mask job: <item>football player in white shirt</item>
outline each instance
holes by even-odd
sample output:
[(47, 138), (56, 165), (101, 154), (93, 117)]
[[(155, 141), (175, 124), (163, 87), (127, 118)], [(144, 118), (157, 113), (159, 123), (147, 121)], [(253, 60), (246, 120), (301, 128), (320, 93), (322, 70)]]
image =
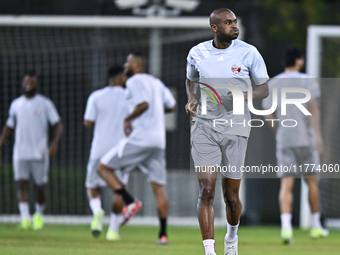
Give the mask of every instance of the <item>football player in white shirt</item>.
[(121, 196), (125, 204), (123, 211), (124, 224), (136, 213), (141, 206), (141, 202), (137, 199), (136, 200), (126, 191), (124, 187), (127, 183), (130, 171), (136, 168), (147, 174), (156, 197), (158, 214), (160, 222), (159, 244), (167, 244), (166, 225), (168, 203), (165, 189), (166, 179), (165, 144), (166, 133), (164, 119), (164, 113), (173, 111), (175, 108), (175, 101), (169, 89), (158, 79), (148, 74), (144, 73), (146, 65), (146, 60), (140, 53), (134, 53), (129, 55), (125, 64), (126, 73), (129, 78), (126, 83), (128, 95), (128, 99), (131, 113), (124, 119), (124, 128), (127, 138), (124, 139), (101, 158), (98, 172), (113, 190), (113, 191)]
[[(300, 72), (304, 65), (304, 57), (298, 48), (291, 48), (286, 51), (284, 61), (284, 72), (272, 78), (269, 82), (269, 89), (278, 88), (278, 92), (283, 87), (300, 87), (309, 90), (311, 94), (311, 100), (304, 106), (309, 110), (312, 115), (308, 117), (293, 105), (287, 105), (286, 110), (286, 115), (281, 115), (281, 97), (278, 93), (278, 107), (275, 113), (265, 116), (268, 119), (279, 119), (281, 121), (285, 119), (294, 119), (299, 124), (295, 127), (284, 127), (276, 122), (270, 126), (276, 134), (276, 148), (277, 164), (285, 166), (296, 165), (312, 164), (319, 165), (319, 155), (323, 150), (323, 142), (320, 125), (320, 113), (317, 100), (320, 96), (320, 90), (318, 82), (309, 75)], [(277, 176), (281, 178), (281, 183), (279, 196), (279, 200), (281, 215), (281, 237), (284, 244), (289, 244), (293, 243), (293, 231), (291, 222), (292, 216), (293, 195), (294, 177), (299, 177), (300, 173), (293, 172), (279, 172)], [(317, 177), (314, 173), (310, 171), (312, 167), (303, 170), (303, 176), (309, 188), (309, 201), (312, 213), (312, 228), (309, 235), (313, 238), (323, 237), (328, 235), (328, 231), (322, 228), (320, 220), (319, 191)], [(262, 105), (263, 109), (269, 109), (272, 104), (272, 96), (263, 100)], [(290, 93), (291, 99), (299, 96)]]
[[(95, 91), (89, 97), (84, 116), (84, 125), (89, 128), (94, 128), (90, 156), (87, 168), (86, 185), (90, 208), (94, 216), (91, 225), (92, 234), (96, 237), (100, 235), (102, 230), (102, 221), (104, 214), (104, 210), (102, 209), (99, 188), (106, 186), (106, 182), (98, 175), (97, 170), (99, 164), (100, 158), (121, 140), (125, 137), (123, 124), (124, 118), (128, 115), (126, 92), (124, 88), (127, 77), (124, 73), (124, 67), (119, 65), (115, 65), (108, 70), (109, 86)], [(120, 239), (119, 233), (119, 225), (121, 218), (121, 211), (123, 207), (123, 202), (119, 195), (114, 195), (114, 203), (110, 219), (110, 223), (106, 238), (112, 241)]]
[[(13, 152), (13, 160), (14, 178), (18, 185), (18, 191), (19, 209), (21, 217), (20, 229), (25, 230), (32, 228), (28, 198), (29, 178), (32, 177), (34, 181), (37, 194), (37, 200), (35, 206), (36, 210), (33, 216), (33, 229), (38, 230), (43, 228), (43, 214), (46, 202), (46, 195), (45, 186), (48, 180), (49, 157), (53, 157), (57, 155), (58, 144), (62, 129), (60, 118), (52, 101), (44, 96), (37, 93), (38, 81), (34, 72), (28, 72), (23, 79), (23, 84), (24, 94), (12, 102), (9, 111), (9, 117), (4, 127), (0, 142), (0, 156), (1, 154), (1, 149), (5, 141), (9, 136), (11, 132), (15, 129), (15, 140)], [(48, 128), (49, 124), (54, 126), (54, 137), (48, 148)]]
[[(210, 25), (214, 34), (214, 39), (199, 44), (190, 50), (187, 60), (187, 78), (186, 83), (188, 95), (188, 102), (186, 106), (187, 114), (194, 116), (192, 120), (191, 141), (191, 154), (195, 167), (203, 170), (198, 175), (199, 186), (198, 217), (206, 255), (215, 255), (214, 224), (214, 217), (213, 204), (217, 172), (204, 171), (204, 167), (213, 167), (217, 166), (226, 167), (230, 166), (234, 168), (235, 172), (230, 171), (222, 172), (222, 181), (224, 200), (226, 204), (227, 222), (227, 232), (224, 243), (225, 247), (225, 255), (238, 255), (238, 238), (237, 234), (242, 206), (239, 197), (239, 189), (242, 175), (241, 168), (243, 166), (250, 129), (249, 125), (231, 125), (231, 123), (248, 123), (250, 116), (248, 105), (244, 101), (245, 114), (237, 115), (233, 113), (233, 94), (228, 89), (216, 87), (220, 84), (232, 84), (242, 90), (246, 102), (248, 96), (247, 91), (251, 84), (251, 78), (257, 86), (252, 92), (253, 99), (262, 99), (268, 96), (268, 87), (266, 83), (268, 76), (265, 64), (260, 54), (255, 47), (237, 39), (239, 33), (236, 16), (232, 11), (226, 8), (213, 10), (210, 16)], [(195, 94), (202, 89), (201, 95), (205, 97), (206, 103), (202, 100), (198, 103)], [(216, 103), (209, 90), (219, 95), (220, 103)], [(213, 124), (216, 119), (222, 119), (225, 124), (218, 126)], [(202, 110), (205, 103), (206, 110)], [(199, 89), (196, 88), (199, 81)]]

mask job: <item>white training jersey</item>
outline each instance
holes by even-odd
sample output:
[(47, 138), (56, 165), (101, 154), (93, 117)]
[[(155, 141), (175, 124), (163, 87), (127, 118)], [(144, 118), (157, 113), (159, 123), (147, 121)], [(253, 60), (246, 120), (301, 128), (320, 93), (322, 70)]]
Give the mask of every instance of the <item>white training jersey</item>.
[[(273, 98), (273, 88), (278, 88), (277, 100), (278, 104), (275, 113), (276, 118), (281, 122), (286, 119), (291, 119), (297, 121), (297, 126), (293, 127), (285, 127), (280, 124), (278, 125), (278, 129), (276, 135), (276, 146), (278, 149), (295, 147), (306, 147), (314, 145), (315, 131), (311, 123), (310, 116), (304, 115), (294, 104), (287, 104), (286, 111), (286, 115), (282, 115), (281, 110), (281, 88), (298, 87), (309, 90), (311, 94), (311, 100), (316, 99), (320, 97), (320, 89), (319, 84), (316, 79), (304, 73), (296, 72), (284, 72), (274, 77), (268, 82), (270, 95), (262, 101), (262, 108), (267, 109), (271, 109)], [(301, 98), (305, 97), (305, 95), (301, 93), (286, 93), (288, 99)], [(303, 106), (308, 110), (308, 103), (304, 103)], [(287, 125), (293, 125), (293, 122), (287, 122)]]
[(89, 96), (84, 116), (84, 119), (95, 123), (93, 133), (93, 137), (90, 154), (90, 160), (98, 160), (113, 147), (118, 144), (119, 141), (125, 137), (124, 130), (124, 118), (128, 115), (126, 94), (126, 90), (120, 86), (108, 86), (106, 87), (95, 91)]
[(52, 101), (39, 93), (32, 98), (28, 98), (23, 95), (13, 101), (10, 106), (9, 113), (9, 117), (6, 123), (7, 126), (13, 129), (15, 128), (15, 140), (13, 152), (13, 160), (40, 160), (44, 158), (48, 155), (48, 124), (54, 125), (60, 121), (60, 118)]
[[(246, 92), (251, 85), (251, 78), (257, 86), (263, 84), (268, 80), (267, 69), (263, 58), (255, 47), (239, 40), (233, 40), (230, 46), (225, 49), (218, 49), (213, 46), (213, 40), (209, 40), (201, 43), (193, 47), (190, 51), (187, 58), (187, 78), (192, 81), (200, 81), (199, 87), (201, 95), (205, 94), (207, 105), (206, 114), (202, 114), (202, 102), (200, 102), (197, 108), (197, 117), (193, 118), (194, 121), (198, 121), (208, 125), (218, 132), (226, 134), (248, 137), (250, 132), (250, 128), (248, 122), (250, 119), (250, 113), (246, 102), (244, 102), (245, 115), (233, 115), (233, 102), (230, 96), (228, 95), (229, 89), (223, 88), (216, 88), (215, 86), (221, 84), (234, 85)], [(222, 105), (218, 101), (215, 103), (212, 97), (217, 98), (213, 91), (209, 87), (203, 84), (208, 85), (215, 89), (221, 99)], [(213, 127), (213, 122), (216, 118), (225, 120), (224, 124)]]
[(164, 110), (175, 106), (175, 100), (170, 91), (163, 83), (162, 81), (149, 74), (143, 73), (137, 73), (127, 80), (126, 84), (127, 86), (129, 106), (130, 113), (134, 110), (136, 106), (146, 101), (149, 105), (148, 109), (138, 117), (132, 120), (132, 132), (129, 137), (129, 142), (138, 146), (145, 147), (155, 147), (165, 149), (166, 141)]

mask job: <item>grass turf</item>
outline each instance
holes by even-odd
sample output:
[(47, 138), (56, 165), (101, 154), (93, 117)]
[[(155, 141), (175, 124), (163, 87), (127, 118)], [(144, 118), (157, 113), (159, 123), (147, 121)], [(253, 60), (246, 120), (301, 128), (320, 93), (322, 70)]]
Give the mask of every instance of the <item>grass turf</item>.
[[(129, 226), (121, 228), (120, 233), (122, 237), (122, 241), (110, 242), (105, 240), (105, 231), (100, 238), (95, 239), (91, 235), (88, 226), (52, 225), (46, 225), (42, 231), (18, 231), (16, 225), (10, 224), (0, 224), (0, 254), (49, 255), (59, 254), (69, 255), (106, 255), (110, 254), (119, 255), (147, 255), (160, 254), (168, 255), (172, 254), (181, 255), (195, 255), (199, 254), (204, 255), (204, 253), (199, 228), (179, 227), (171, 227), (168, 229), (169, 239), (169, 245), (165, 246), (160, 246), (156, 244), (158, 228), (154, 227), (145, 227)], [(308, 237), (308, 232), (296, 229), (294, 233), (295, 245), (285, 246), (280, 243), (280, 229), (277, 227), (241, 227), (239, 231), (239, 255), (261, 255), (265, 254), (286, 255), (331, 255), (340, 254), (340, 231), (331, 231), (329, 237), (317, 240), (313, 240)], [(223, 244), (225, 229), (221, 228), (215, 228), (216, 250), (218, 255), (223, 254)]]

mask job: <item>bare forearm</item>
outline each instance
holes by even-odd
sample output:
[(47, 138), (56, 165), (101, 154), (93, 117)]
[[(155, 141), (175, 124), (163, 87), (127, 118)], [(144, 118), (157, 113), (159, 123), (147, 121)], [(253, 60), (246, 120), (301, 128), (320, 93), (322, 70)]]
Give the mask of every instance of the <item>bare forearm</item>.
[(87, 128), (93, 128), (95, 124), (95, 122), (87, 120), (84, 120), (84, 126)]
[(12, 129), (5, 125), (3, 129), (3, 131), (0, 141), (0, 150), (3, 146), (3, 145), (7, 139), (10, 135), (12, 131)]
[(176, 107), (177, 106), (175, 106), (171, 108), (167, 108), (163, 111), (166, 113), (170, 113), (175, 111)]
[(130, 121), (139, 116), (143, 113), (148, 109), (149, 105), (147, 102), (144, 102), (136, 106), (135, 110), (129, 115), (125, 118), (125, 120)]
[(277, 120), (275, 115), (273, 114), (268, 114), (270, 115), (265, 115), (264, 117), (266, 121), (265, 121), (270, 128), (274, 133), (276, 133), (278, 128), (278, 121), (275, 120)]
[(319, 153), (323, 153), (323, 141), (321, 132), (320, 119), (320, 113), (317, 101), (316, 99), (311, 99), (308, 104), (311, 115), (310, 117), (311, 119), (311, 123), (316, 132), (317, 135), (316, 140), (316, 148)]
[(321, 133), (320, 118), (320, 112), (318, 108), (316, 107), (311, 109), (310, 110), (312, 115), (311, 116), (311, 121), (312, 125), (314, 128), (317, 134), (317, 135), (321, 137)]
[(52, 143), (58, 143), (60, 139), (62, 131), (62, 126), (61, 122), (57, 122), (59, 123), (55, 124), (54, 129), (54, 137), (52, 141)]
[(186, 90), (188, 98), (188, 101), (193, 98), (195, 97), (195, 95), (197, 87), (197, 83), (188, 79), (186, 79)]
[(263, 99), (267, 97), (268, 97), (269, 93), (269, 91), (267, 83), (265, 83), (263, 84), (258, 86), (253, 90), (252, 97), (253, 95), (253, 100), (258, 100)]

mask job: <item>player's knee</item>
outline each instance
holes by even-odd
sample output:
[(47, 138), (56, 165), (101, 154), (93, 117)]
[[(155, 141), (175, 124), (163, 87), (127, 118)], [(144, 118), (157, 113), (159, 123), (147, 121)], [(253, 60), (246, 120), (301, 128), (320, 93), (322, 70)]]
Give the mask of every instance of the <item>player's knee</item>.
[(156, 199), (160, 201), (166, 201), (167, 199), (166, 191), (165, 191), (164, 187), (159, 188), (155, 193), (154, 191)]
[(318, 183), (316, 178), (315, 177), (311, 177), (309, 178), (305, 178), (305, 181), (309, 187), (313, 187), (318, 186)]
[(166, 208), (168, 206), (168, 202), (166, 197), (162, 197), (162, 198), (157, 199), (157, 208)]
[(19, 181), (18, 183), (18, 187), (20, 191), (27, 191), (29, 186), (29, 182), (25, 180), (26, 181)]
[(214, 199), (215, 193), (215, 189), (213, 185), (205, 185), (201, 188), (200, 197), (201, 201), (204, 203), (212, 203)]
[(230, 211), (234, 212), (235, 211), (236, 211), (238, 207), (242, 206), (238, 196), (233, 194), (234, 195), (229, 195), (225, 196), (224, 200), (226, 204), (230, 209)]
[(35, 185), (35, 187), (37, 191), (42, 193), (45, 192), (45, 185), (41, 184), (43, 185)]

